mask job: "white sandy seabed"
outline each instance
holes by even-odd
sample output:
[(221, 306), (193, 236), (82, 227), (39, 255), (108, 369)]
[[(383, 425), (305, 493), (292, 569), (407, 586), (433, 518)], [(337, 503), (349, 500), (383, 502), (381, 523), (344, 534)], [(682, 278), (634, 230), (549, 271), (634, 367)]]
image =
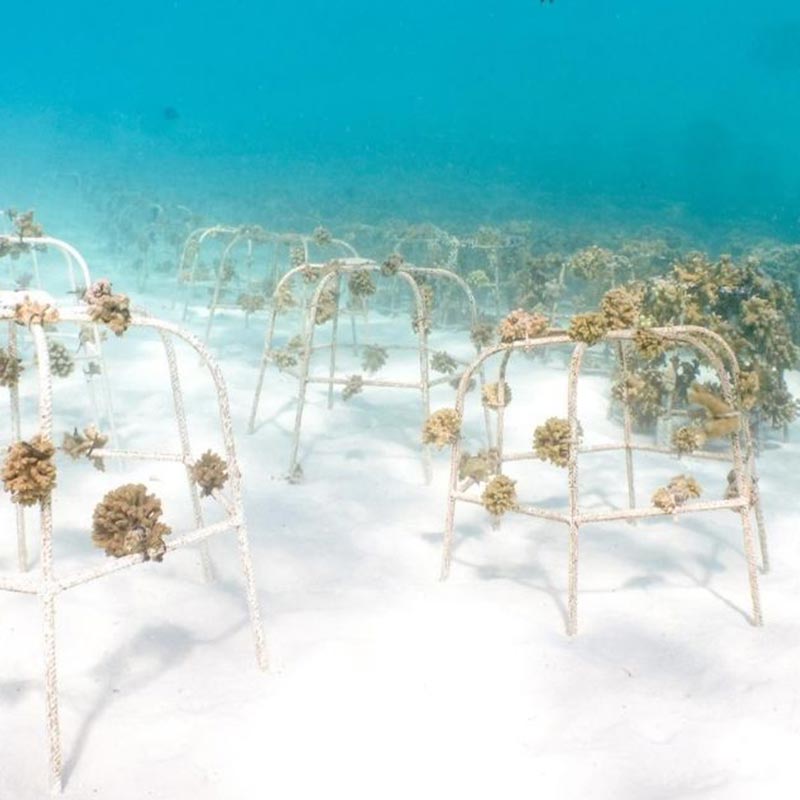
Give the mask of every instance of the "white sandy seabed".
[[(368, 390), (328, 412), (321, 389), (312, 392), (302, 446), (305, 482), (285, 483), (295, 383), (271, 372), (256, 434), (246, 434), (264, 318), (244, 330), (240, 315), (221, 316), (212, 341), (228, 380), (246, 489), (246, 510), (271, 659), (267, 675), (256, 670), (234, 540), (229, 536), (212, 540), (218, 581), (204, 584), (194, 551), (173, 553), (161, 564), (142, 565), (69, 592), (58, 599), (59, 672), (66, 783), (64, 797), (114, 800), (473, 797), (617, 800), (796, 798), (800, 736), (800, 510), (795, 492), (800, 456), (796, 440), (766, 448), (759, 465), (774, 568), (762, 581), (765, 628), (752, 627), (738, 515), (726, 512), (649, 523), (588, 526), (582, 533), (578, 637), (565, 636), (566, 530), (555, 523), (510, 517), (494, 532), (482, 509), (460, 506), (452, 576), (446, 584), (437, 582), (448, 467), (447, 454), (435, 455), (433, 483), (425, 487), (418, 455), (421, 414), (414, 393)], [(47, 795), (40, 623), (35, 599), (5, 593), (0, 600), (0, 799), (23, 800)], [(178, 476), (155, 465), (104, 474), (62, 461), (56, 502), (57, 554), (64, 562), (104, 558), (90, 543), (91, 510), (106, 490), (125, 481), (142, 480), (165, 501), (165, 520), (180, 530), (185, 489)], [(136, 447), (175, 439), (169, 400), (154, 341), (135, 335), (107, 346), (121, 442)], [(556, 366), (519, 358), (511, 373), (510, 435), (524, 448), (537, 424), (564, 411), (564, 372)], [(722, 493), (726, 470), (665, 458), (637, 462), (637, 487), (644, 500), (671, 475), (691, 470), (711, 497)], [(582, 465), (584, 505), (622, 504), (624, 477), (620, 456), (587, 456)], [(219, 445), (208, 390), (194, 357), (184, 353), (183, 374), (192, 414), (195, 453)], [(603, 441), (620, 435), (607, 416), (608, 380), (589, 375), (581, 386), (579, 415), (588, 441)], [(552, 505), (565, 502), (565, 474), (537, 461), (510, 470), (524, 499)], [(15, 569), (13, 518), (5, 501), (0, 508), (0, 569)], [(55, 386), (64, 430), (80, 422), (81, 380), (73, 393)], [(409, 322), (374, 319), (372, 332), (393, 339)], [(158, 316), (176, 317), (169, 301), (150, 295), (138, 299)], [(434, 393), (433, 408), (453, 404), (449, 387)], [(413, 369), (413, 354), (390, 362), (389, 370)], [(196, 310), (187, 327), (202, 331), (202, 313)], [(32, 376), (22, 386), (32, 400)]]

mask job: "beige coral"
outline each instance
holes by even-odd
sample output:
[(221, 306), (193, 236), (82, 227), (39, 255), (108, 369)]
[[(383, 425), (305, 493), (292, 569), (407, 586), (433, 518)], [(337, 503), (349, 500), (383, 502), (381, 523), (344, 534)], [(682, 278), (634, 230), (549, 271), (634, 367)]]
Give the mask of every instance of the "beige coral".
[(702, 493), (700, 485), (693, 477), (683, 474), (671, 478), (666, 487), (659, 488), (652, 496), (652, 505), (671, 514), (679, 507), (684, 505), (691, 499), (700, 497)]
[(209, 449), (203, 453), (200, 457), (190, 468), (191, 477), (200, 487), (202, 491), (202, 496), (210, 496), (214, 491), (222, 489), (225, 485), (229, 477), (226, 463), (223, 458)]
[(556, 466), (563, 467), (568, 466), (572, 444), (572, 437), (569, 420), (563, 418), (551, 417), (543, 424), (537, 427), (534, 432), (533, 449), (539, 459), (543, 461), (549, 461)]
[(484, 507), (494, 516), (500, 516), (516, 508), (518, 504), (516, 489), (516, 482), (505, 475), (496, 475), (488, 484), (482, 494), (481, 501)]
[(485, 406), (492, 409), (496, 409), (507, 406), (512, 401), (512, 393), (511, 388), (507, 382), (501, 383), (489, 383), (484, 385), (482, 389), (482, 401)]
[(161, 561), (166, 550), (164, 537), (172, 532), (170, 527), (159, 521), (162, 514), (161, 500), (149, 493), (143, 484), (126, 484), (107, 493), (94, 510), (92, 539), (95, 545), (105, 550), (107, 555), (118, 557), (141, 553), (146, 560)]
[(499, 328), (501, 342), (508, 343), (536, 338), (546, 332), (549, 326), (548, 317), (538, 313), (518, 309), (509, 313), (501, 322)]
[(426, 421), (423, 428), (422, 437), (423, 444), (432, 444), (440, 449), (446, 445), (453, 445), (460, 435), (461, 417), (454, 409), (441, 409), (432, 413)]
[(11, 494), (13, 502), (26, 506), (31, 506), (48, 498), (56, 484), (56, 468), (54, 462), (55, 448), (52, 443), (41, 435), (37, 435), (29, 441), (19, 441), (8, 447), (2, 470), (2, 478), (5, 490)]

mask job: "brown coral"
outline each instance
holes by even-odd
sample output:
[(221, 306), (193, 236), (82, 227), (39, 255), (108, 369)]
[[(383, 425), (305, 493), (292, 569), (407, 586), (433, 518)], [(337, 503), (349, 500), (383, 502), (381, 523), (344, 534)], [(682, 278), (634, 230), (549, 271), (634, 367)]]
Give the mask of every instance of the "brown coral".
[(18, 384), (19, 378), (23, 370), (21, 359), (14, 357), (5, 349), (0, 346), (0, 387), (6, 387), (13, 388)]
[(59, 311), (53, 306), (33, 300), (29, 297), (26, 297), (23, 302), (16, 305), (14, 317), (16, 322), (21, 325), (30, 326), (34, 324), (51, 324), (57, 322), (59, 318)]
[(481, 450), (476, 454), (462, 453), (459, 462), (459, 479), (462, 480), (470, 479), (475, 482), (480, 483), (487, 481), (489, 477), (497, 473), (500, 465), (498, 453), (494, 447), (487, 450)]
[(549, 326), (548, 318), (541, 314), (518, 309), (509, 313), (501, 322), (499, 328), (499, 334), (502, 342), (507, 343), (535, 338), (546, 332)]
[(511, 388), (507, 382), (501, 383), (493, 383), (485, 384), (482, 389), (482, 401), (485, 406), (492, 409), (498, 409), (506, 406), (511, 402), (512, 396)]
[(315, 314), (315, 324), (321, 325), (333, 319), (337, 311), (338, 298), (335, 290), (331, 288), (326, 288), (319, 294)]
[(356, 374), (349, 377), (343, 389), (342, 396), (345, 401), (349, 400), (356, 395), (363, 391), (363, 379), (361, 375)]
[(666, 487), (661, 487), (653, 494), (651, 502), (656, 507), (671, 514), (679, 507), (684, 505), (691, 499), (700, 497), (702, 493), (700, 485), (693, 477), (685, 475), (679, 475), (670, 479)]
[(688, 425), (681, 427), (674, 431), (671, 441), (673, 447), (679, 455), (689, 454), (701, 448), (705, 442), (707, 437), (704, 431), (696, 425)]
[(364, 371), (370, 374), (374, 374), (384, 367), (388, 359), (388, 353), (387, 349), (378, 345), (368, 345), (364, 347), (362, 354), (362, 367)]
[(600, 310), (604, 317), (608, 328), (612, 330), (621, 330), (635, 327), (641, 313), (642, 297), (642, 292), (637, 289), (625, 287), (618, 287), (608, 291), (603, 297), (600, 304)]
[(67, 377), (74, 371), (75, 365), (74, 361), (67, 347), (60, 342), (55, 340), (50, 340), (47, 345), (51, 372), (58, 377)]
[(404, 265), (404, 260), (403, 256), (397, 253), (393, 253), (383, 262), (381, 269), (382, 274), (388, 277), (396, 274)]
[(516, 508), (518, 504), (516, 489), (516, 482), (504, 475), (497, 475), (489, 482), (481, 496), (481, 501), (484, 507), (494, 516), (500, 516)]
[(636, 330), (633, 338), (634, 344), (640, 355), (649, 360), (654, 360), (659, 358), (664, 354), (668, 347), (668, 343), (666, 339), (648, 328), (640, 328)]
[(170, 527), (158, 521), (162, 514), (161, 501), (155, 496), (148, 493), (144, 484), (126, 484), (107, 493), (94, 510), (92, 539), (95, 545), (105, 550), (107, 555), (118, 557), (141, 553), (146, 560), (161, 561), (167, 549), (163, 537), (171, 533)]
[(605, 315), (600, 312), (587, 312), (589, 313), (578, 314), (572, 317), (568, 330), (569, 337), (574, 341), (583, 342), (590, 346), (601, 340), (605, 336), (609, 329)]
[(229, 477), (226, 462), (222, 457), (208, 449), (190, 468), (191, 477), (200, 487), (202, 491), (202, 496), (210, 496), (215, 491), (223, 488)]
[(470, 331), (470, 339), (477, 350), (481, 350), (492, 345), (495, 339), (495, 332), (494, 328), (490, 323), (484, 322), (477, 322)]
[(56, 484), (56, 469), (53, 459), (56, 449), (49, 440), (37, 434), (30, 442), (19, 441), (8, 447), (7, 453), (2, 470), (2, 478), (5, 490), (11, 494), (13, 502), (26, 506), (31, 506), (48, 498)]
[(106, 279), (100, 279), (90, 286), (84, 295), (84, 299), (89, 307), (89, 316), (93, 323), (101, 322), (108, 326), (117, 336), (121, 336), (127, 329), (131, 322), (130, 300), (126, 295), (112, 292), (111, 283)]
[(441, 409), (432, 413), (423, 426), (422, 438), (423, 444), (432, 444), (440, 449), (446, 445), (453, 445), (460, 435), (461, 419), (459, 414), (453, 409)]
[(458, 362), (448, 353), (444, 351), (439, 351), (432, 354), (430, 361), (431, 369), (436, 372), (446, 374), (453, 374), (458, 368)]
[(534, 432), (533, 449), (539, 459), (543, 461), (549, 461), (556, 466), (564, 467), (568, 465), (571, 451), (572, 437), (569, 420), (563, 418), (551, 417), (544, 424), (537, 427)]
[(358, 270), (350, 274), (348, 281), (348, 287), (351, 295), (357, 298), (365, 298), (373, 295), (377, 292), (377, 287), (371, 273), (367, 270)]
[(93, 454), (95, 450), (105, 447), (108, 441), (108, 437), (104, 435), (93, 425), (88, 425), (81, 434), (76, 427), (72, 433), (65, 433), (62, 442), (62, 450), (68, 454), (73, 460), (83, 457), (89, 458), (96, 469), (103, 471), (105, 467), (103, 459)]

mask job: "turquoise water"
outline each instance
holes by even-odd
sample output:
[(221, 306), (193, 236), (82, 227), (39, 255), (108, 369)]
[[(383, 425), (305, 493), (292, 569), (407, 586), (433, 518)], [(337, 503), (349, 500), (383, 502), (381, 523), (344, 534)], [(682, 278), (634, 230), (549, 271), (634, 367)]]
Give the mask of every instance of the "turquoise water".
[(573, 214), (662, 215), (679, 207), (686, 225), (755, 220), (790, 238), (797, 233), (800, 210), (800, 9), (790, 0), (760, 4), (743, 0), (531, 0), (377, 3), (372, 0), (277, 2), (273, 0), (140, 0), (136, 3), (44, 0), (31, 10), (20, 6), (6, 16), (0, 96), (0, 143), (6, 156), (0, 178), (0, 203), (43, 199), (43, 184), (62, 173), (104, 174), (223, 213), (238, 203), (260, 222), (268, 203), (272, 216), (367, 217), (480, 221), (540, 213)]

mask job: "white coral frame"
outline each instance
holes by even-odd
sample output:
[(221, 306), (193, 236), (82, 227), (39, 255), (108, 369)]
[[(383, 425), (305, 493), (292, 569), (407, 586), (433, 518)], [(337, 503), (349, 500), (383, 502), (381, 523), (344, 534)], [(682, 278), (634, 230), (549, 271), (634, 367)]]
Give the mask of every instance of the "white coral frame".
[[(199, 340), (173, 324), (141, 315), (132, 315), (131, 327), (148, 329), (157, 332), (163, 344), (169, 371), (171, 388), (181, 445), (180, 452), (146, 452), (116, 449), (96, 449), (92, 456), (124, 460), (169, 462), (185, 464), (190, 488), (195, 525), (188, 531), (171, 536), (166, 543), (167, 552), (199, 542), (206, 574), (210, 577), (211, 571), (206, 542), (211, 536), (231, 530), (236, 532), (257, 662), (261, 669), (267, 668), (267, 654), (253, 572), (242, 498), (242, 482), (235, 449), (232, 420), (226, 386), (219, 366)], [(55, 597), (64, 591), (142, 562), (146, 556), (137, 554), (107, 561), (100, 565), (74, 571), (70, 574), (57, 574), (53, 553), (53, 520), (51, 498), (40, 502), (40, 562), (38, 574), (0, 574), (0, 591), (10, 591), (38, 596), (42, 610), (46, 669), (45, 678), (50, 782), (53, 792), (60, 792), (62, 784), (62, 758), (56, 666)], [(191, 479), (190, 468), (194, 461), (190, 446), (184, 403), (174, 345), (176, 338), (192, 347), (211, 376), (215, 391), (225, 452), (224, 458), (229, 478), (226, 492), (215, 491), (212, 495), (224, 512), (224, 520), (211, 524), (205, 524), (196, 485)], [(28, 329), (36, 352), (39, 389), (38, 434), (48, 439), (53, 439), (53, 411), (52, 378), (46, 338), (42, 325), (33, 323)], [(61, 309), (58, 325), (80, 325), (90, 322), (89, 313), (83, 310)], [(15, 329), (13, 310), (0, 309), (0, 320)]]
[[(577, 393), (582, 361), (588, 346), (571, 340), (566, 333), (555, 332), (537, 338), (500, 345), (484, 350), (464, 373), (456, 397), (456, 412), (463, 418), (467, 384), (473, 374), (492, 356), (502, 355), (498, 381), (503, 385), (507, 365), (512, 353), (545, 349), (555, 346), (573, 345), (568, 371), (567, 416), (570, 426), (572, 444), (567, 468), (568, 508), (565, 512), (520, 503), (512, 512), (568, 525), (568, 591), (567, 634), (577, 634), (578, 554), (580, 527), (586, 524), (618, 520), (633, 521), (637, 519), (734, 509), (740, 515), (751, 600), (753, 625), (762, 625), (762, 616), (754, 538), (750, 515), (752, 509), (756, 519), (763, 572), (769, 569), (767, 538), (759, 493), (754, 488), (757, 480), (752, 440), (745, 412), (739, 411), (740, 427), (731, 437), (731, 453), (696, 451), (690, 457), (731, 462), (738, 496), (734, 499), (690, 502), (670, 512), (654, 507), (637, 507), (634, 480), (633, 452), (640, 451), (675, 455), (674, 449), (656, 444), (639, 444), (632, 441), (630, 408), (623, 401), (623, 442), (580, 447), (577, 411)], [(625, 454), (628, 508), (582, 513), (579, 502), (578, 455), (622, 450)], [(739, 381), (739, 367), (734, 352), (721, 337), (707, 329), (696, 326), (672, 326), (652, 329), (658, 336), (699, 353), (719, 378), (725, 402), (732, 408), (739, 408), (736, 389)], [(477, 484), (471, 479), (459, 482), (459, 469), (462, 445), (460, 436), (452, 447), (451, 462), (441, 566), (441, 579), (446, 580), (450, 572), (454, 539), (455, 508), (458, 502), (482, 505), (481, 495), (468, 491)], [(534, 452), (506, 453), (503, 444), (504, 410), (501, 406), (497, 411), (496, 445), (501, 473), (504, 462), (538, 459)], [(626, 343), (634, 339), (635, 330), (609, 332), (602, 341), (614, 344), (623, 377), (627, 374)]]

